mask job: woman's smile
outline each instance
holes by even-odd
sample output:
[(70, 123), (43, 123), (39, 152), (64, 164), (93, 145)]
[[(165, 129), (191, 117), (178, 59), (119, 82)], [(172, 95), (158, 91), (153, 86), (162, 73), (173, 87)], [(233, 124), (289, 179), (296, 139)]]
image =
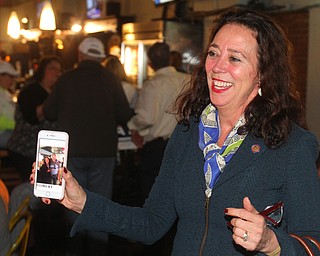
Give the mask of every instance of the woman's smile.
[(233, 85), (233, 83), (225, 81), (218, 79), (212, 79), (212, 91), (216, 93), (222, 93), (226, 91), (232, 87)]

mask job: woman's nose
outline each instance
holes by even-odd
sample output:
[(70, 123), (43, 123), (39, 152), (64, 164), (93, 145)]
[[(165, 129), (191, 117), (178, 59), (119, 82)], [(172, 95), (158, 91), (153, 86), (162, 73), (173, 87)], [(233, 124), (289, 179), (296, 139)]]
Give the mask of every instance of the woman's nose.
[(218, 58), (217, 58), (215, 63), (214, 63), (212, 67), (212, 71), (216, 73), (226, 72), (227, 63), (225, 59), (221, 57), (220, 57)]

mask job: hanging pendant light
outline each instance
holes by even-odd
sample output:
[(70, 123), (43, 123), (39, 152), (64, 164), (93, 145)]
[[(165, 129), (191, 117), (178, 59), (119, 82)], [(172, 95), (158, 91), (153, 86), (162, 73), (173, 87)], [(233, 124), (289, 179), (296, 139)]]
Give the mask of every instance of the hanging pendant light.
[(19, 39), (20, 35), (20, 23), (16, 12), (14, 11), (12, 11), (9, 18), (7, 29), (7, 34), (14, 39)]
[(49, 1), (45, 1), (43, 7), (40, 17), (40, 23), (39, 28), (42, 30), (54, 30), (56, 29), (56, 25), (55, 18), (51, 3)]

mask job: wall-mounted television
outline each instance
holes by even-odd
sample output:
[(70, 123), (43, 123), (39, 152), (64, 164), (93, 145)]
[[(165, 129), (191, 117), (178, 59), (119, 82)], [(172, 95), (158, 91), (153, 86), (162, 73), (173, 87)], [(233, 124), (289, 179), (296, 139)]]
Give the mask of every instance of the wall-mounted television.
[(153, 1), (156, 7), (157, 6), (158, 6), (171, 3), (178, 1), (176, 0), (153, 0)]
[(105, 0), (86, 0), (87, 18), (90, 19), (94, 19), (101, 18), (105, 16), (105, 4), (106, 6)]

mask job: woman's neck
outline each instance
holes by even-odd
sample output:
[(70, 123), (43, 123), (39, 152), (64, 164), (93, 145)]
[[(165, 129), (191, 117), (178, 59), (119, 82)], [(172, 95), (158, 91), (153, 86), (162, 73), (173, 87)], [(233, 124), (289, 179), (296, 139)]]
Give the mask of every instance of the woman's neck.
[(220, 147), (223, 145), (225, 140), (229, 134), (236, 124), (238, 120), (239, 120), (243, 113), (239, 111), (240, 112), (235, 112), (223, 111), (225, 110), (220, 111), (218, 110), (219, 115), (220, 131), (220, 136), (217, 143)]

